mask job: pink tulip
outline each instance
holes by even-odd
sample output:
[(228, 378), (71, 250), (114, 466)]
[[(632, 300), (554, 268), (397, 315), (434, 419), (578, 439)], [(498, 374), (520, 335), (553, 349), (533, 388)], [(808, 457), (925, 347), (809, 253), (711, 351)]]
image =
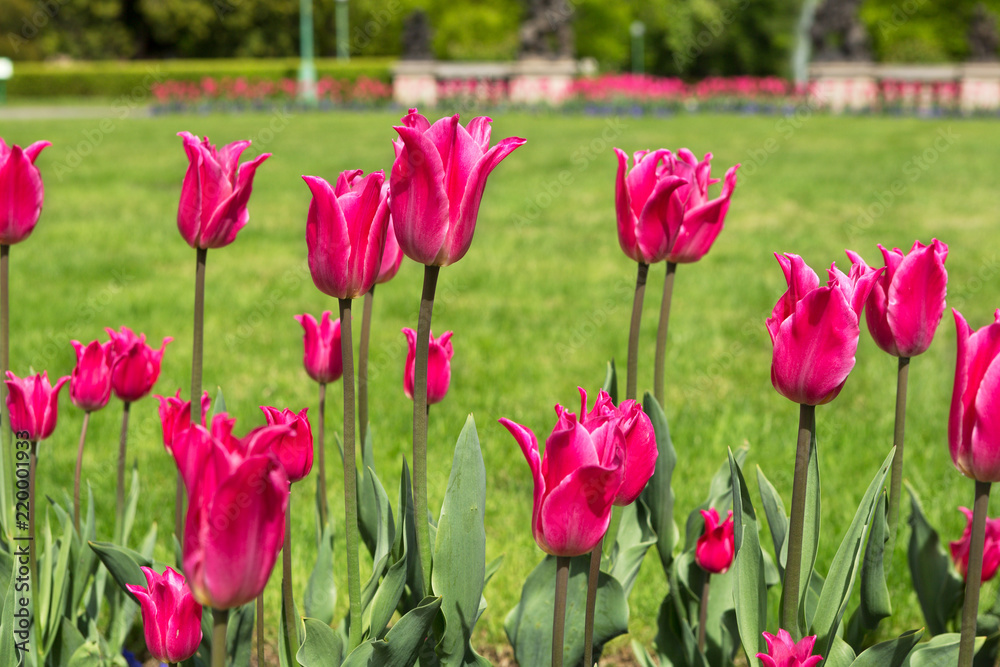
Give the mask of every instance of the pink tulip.
[(578, 387), (581, 397), (580, 422), (590, 433), (609, 421), (616, 421), (625, 438), (624, 480), (612, 504), (620, 506), (626, 506), (632, 503), (641, 493), (654, 473), (658, 452), (652, 424), (637, 401), (627, 400), (615, 407), (609, 394), (601, 389), (592, 409), (587, 413), (587, 395), (583, 387)]
[(405, 255), (425, 265), (446, 266), (462, 259), (471, 245), (481, 200), (488, 176), (498, 164), (526, 140), (515, 137), (507, 138), (490, 148), (492, 118), (474, 117), (465, 128), (460, 124), (458, 115), (441, 119), (432, 124), (415, 109), (411, 109), (395, 129), (401, 138), (394, 142), (396, 157), (390, 176), (391, 205), (397, 240)]
[[(876, 282), (867, 300), (866, 320), (873, 339), (882, 350), (894, 356), (908, 358), (924, 353), (931, 343), (944, 311), (947, 282), (947, 272), (944, 265), (948, 250), (947, 245), (935, 239), (927, 247), (916, 240), (908, 255), (897, 249), (890, 251), (880, 244), (878, 246), (885, 260), (885, 271)], [(873, 271), (856, 252), (847, 251), (848, 258), (866, 272)]]
[(126, 402), (133, 402), (142, 398), (148, 394), (159, 377), (162, 358), (166, 345), (172, 341), (172, 337), (166, 337), (158, 350), (154, 350), (146, 343), (144, 334), (138, 335), (123, 325), (118, 333), (111, 328), (106, 329), (112, 341), (114, 358), (112, 376), (112, 389), (118, 398)]
[(957, 358), (948, 433), (951, 456), (955, 466), (965, 475), (980, 482), (1000, 482), (1000, 310), (996, 311), (994, 323), (973, 332), (966, 321), (958, 311), (953, 310), (957, 329)]
[[(1000, 566), (1000, 518), (992, 519), (987, 518), (985, 526), (985, 538), (983, 552), (983, 560), (981, 578), (981, 584), (995, 576)], [(966, 516), (967, 524), (962, 536), (959, 540), (950, 542), (950, 548), (951, 556), (956, 568), (963, 579), (967, 577), (970, 553), (973, 512), (964, 506), (958, 509)]]
[(0, 138), (0, 245), (11, 245), (24, 240), (31, 234), (39, 219), (44, 197), (44, 189), (40, 173), (34, 162), (41, 151), (52, 144), (47, 141), (36, 142), (24, 149), (17, 145), (9, 146)]
[(77, 355), (77, 364), (72, 373), (70, 385), (70, 396), (73, 404), (86, 412), (93, 412), (106, 406), (110, 398), (111, 388), (112, 367), (114, 362), (113, 345), (110, 341), (103, 343), (96, 340), (85, 346), (77, 340), (70, 341)]
[(292, 430), (286, 426), (268, 426), (255, 429), (243, 439), (232, 437), (233, 420), (221, 413), (213, 418), (211, 432), (200, 425), (194, 425), (174, 436), (172, 453), (190, 498), (186, 519), (183, 546), (183, 566), (195, 599), (202, 604), (217, 609), (229, 609), (253, 600), (264, 589), (284, 540), (285, 514), (289, 493), (288, 477), (272, 449), (275, 442)]
[(517, 441), (531, 469), (534, 482), (534, 499), (532, 517), (532, 531), (537, 544), (544, 552), (557, 556), (575, 556), (591, 552), (608, 530), (613, 503), (625, 478), (625, 437), (617, 421), (611, 420), (598, 427), (591, 434), (572, 414), (557, 406), (558, 422), (546, 442), (544, 457), (540, 458), (536, 436), (531, 430), (507, 419), (500, 420)]
[(756, 657), (761, 660), (763, 667), (814, 667), (824, 659), (820, 656), (813, 656), (812, 652), (816, 639), (816, 635), (803, 637), (797, 644), (785, 629), (779, 629), (777, 636), (764, 632), (762, 634), (767, 644), (768, 649), (767, 653), (758, 653)]
[(387, 192), (383, 190), (384, 173), (378, 170), (366, 176), (359, 170), (341, 172), (334, 187), (320, 177), (303, 176), (313, 195), (308, 214), (306, 233), (309, 267), (315, 284), (322, 292), (337, 298), (355, 298), (364, 294), (371, 288), (379, 274), (389, 221), (389, 207)]
[[(182, 390), (178, 389), (176, 395), (165, 397), (157, 395), (155, 397), (159, 403), (159, 414), (163, 435), (164, 446), (168, 453), (172, 453), (174, 436), (190, 427), (191, 407), (191, 402), (183, 400), (180, 396)], [(201, 425), (206, 426), (206, 417), (210, 408), (210, 400), (209, 395), (206, 390), (201, 397)]]
[(771, 374), (772, 384), (779, 393), (797, 403), (808, 405), (825, 404), (838, 395), (855, 363), (855, 354), (860, 334), (859, 319), (862, 308), (881, 270), (863, 274), (859, 265), (852, 266), (849, 278), (833, 266), (829, 271), (828, 286), (820, 286), (818, 277), (797, 254), (776, 255), (789, 287), (778, 301), (766, 323), (773, 345)]
[[(443, 400), (450, 386), (451, 372), (450, 361), (453, 356), (453, 348), (451, 343), (452, 331), (446, 331), (439, 338), (435, 339), (431, 331), (429, 341), (427, 375), (427, 404), (431, 405)], [(416, 332), (409, 328), (401, 329), (408, 341), (408, 350), (404, 373), (404, 394), (412, 400), (415, 374)]]
[(684, 216), (684, 205), (678, 191), (686, 183), (683, 179), (668, 172), (663, 164), (669, 159), (670, 152), (664, 149), (653, 151), (639, 151), (633, 154), (633, 169), (627, 173), (627, 154), (615, 147), (618, 163), (615, 200), (619, 243), (624, 253), (636, 262), (648, 264), (664, 261), (676, 237)]
[(183, 181), (177, 220), (181, 235), (192, 248), (218, 248), (231, 244), (249, 219), (247, 208), (255, 173), (260, 164), (269, 157), (270, 153), (263, 154), (251, 161), (239, 164), (240, 155), (252, 143), (246, 140), (234, 142), (217, 149), (207, 138), (201, 139), (189, 132), (180, 132), (189, 161), (189, 166)]
[(295, 319), (301, 324), (304, 330), (304, 354), (303, 361), (307, 374), (315, 381), (324, 384), (336, 381), (343, 375), (342, 350), (339, 318), (331, 319), (331, 311), (324, 311), (319, 325), (311, 314), (296, 315)]
[(386, 234), (386, 240), (378, 275), (376, 279), (376, 284), (381, 284), (390, 281), (397, 273), (401, 265), (404, 255), (396, 239), (394, 227), (391, 216)]
[(201, 623), (203, 608), (194, 598), (182, 575), (167, 566), (162, 575), (144, 565), (141, 569), (147, 581), (147, 587), (130, 584), (125, 586), (138, 600), (141, 606), (146, 645), (152, 657), (159, 662), (178, 663), (192, 657), (199, 647), (202, 639)]
[(16, 433), (27, 433), (25, 439), (36, 442), (48, 438), (55, 429), (58, 413), (58, 395), (64, 384), (70, 380), (69, 376), (60, 377), (55, 386), (51, 386), (46, 372), (21, 379), (10, 371), (6, 371), (8, 392), (6, 402), (10, 419), (10, 428)]
[(684, 179), (687, 183), (678, 189), (678, 195), (684, 203), (684, 214), (683, 221), (666, 258), (667, 262), (686, 263), (698, 261), (708, 252), (722, 229), (736, 182), (736, 172), (740, 164), (730, 167), (725, 174), (720, 196), (710, 200), (708, 196), (709, 186), (719, 181), (710, 177), (712, 153), (708, 153), (700, 163), (687, 148), (681, 148), (675, 157), (671, 155), (667, 161), (667, 168), (671, 173)]
[(705, 524), (704, 532), (697, 540), (695, 555), (696, 562), (703, 569), (710, 573), (719, 574), (727, 572), (733, 561), (735, 554), (735, 540), (734, 535), (733, 512), (729, 511), (726, 519), (720, 523), (720, 518), (716, 508), (701, 511)]
[(311, 470), (313, 463), (313, 442), (311, 426), (307, 417), (307, 408), (303, 408), (300, 412), (296, 413), (289, 409), (279, 410), (273, 407), (262, 406), (268, 425), (287, 425), (292, 429), (284, 436), (274, 441), (272, 450), (283, 465), (290, 482), (297, 482), (306, 477)]

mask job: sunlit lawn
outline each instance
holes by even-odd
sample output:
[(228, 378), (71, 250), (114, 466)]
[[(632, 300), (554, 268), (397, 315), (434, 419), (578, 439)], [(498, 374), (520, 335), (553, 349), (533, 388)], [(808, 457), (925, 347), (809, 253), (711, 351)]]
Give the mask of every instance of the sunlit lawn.
[[(472, 248), (465, 259), (441, 271), (433, 331), (455, 331), (451, 393), (430, 414), (430, 501), (435, 514), (443, 496), (455, 440), (468, 413), (475, 415), (487, 468), (487, 559), (505, 554), (504, 565), (485, 591), (490, 605), (479, 625), (482, 644), (502, 644), (504, 617), (518, 599), (522, 581), (543, 555), (530, 537), (531, 477), (519, 449), (496, 419), (504, 416), (532, 427), (542, 441), (554, 425), (556, 402), (577, 409), (577, 385), (596, 392), (611, 357), (623, 368), (635, 264), (621, 253), (615, 236), (613, 145), (627, 149), (688, 146), (698, 154), (713, 151), (716, 176), (735, 161), (744, 163), (724, 232), (705, 260), (678, 268), (670, 331), (666, 409), (679, 459), (675, 482), (678, 524), (706, 493), (709, 476), (724, 462), (727, 448), (749, 443), (748, 471), (759, 464), (789, 503), (797, 408), (770, 388), (770, 345), (763, 322), (785, 287), (773, 251), (796, 252), (821, 273), (849, 247), (880, 264), (876, 243), (908, 249), (915, 238), (948, 242), (949, 300), (977, 327), (989, 322), (1000, 303), (997, 212), (1000, 125), (986, 121), (764, 116), (595, 117), (496, 113), (493, 137), (523, 136), (528, 142), (497, 168), (487, 187)], [(334, 177), (345, 168), (390, 169), (396, 113), (192, 115), (133, 120), (0, 121), (0, 135), (9, 142), (53, 141), (38, 161), (47, 186), (43, 217), (31, 239), (11, 249), (11, 365), (19, 375), (47, 368), (51, 377), (70, 373), (75, 360), (69, 341), (104, 337), (104, 327), (130, 326), (156, 342), (172, 335), (156, 392), (189, 391), (194, 253), (179, 236), (174, 218), (186, 161), (177, 132), (184, 129), (223, 142), (253, 137), (252, 151), (272, 151), (255, 182), (250, 222), (233, 246), (208, 252), (205, 387), (223, 389), (239, 433), (263, 422), (260, 405), (308, 407), (315, 424), (316, 387), (302, 371), (301, 330), (292, 315), (337, 307), (313, 286), (306, 267), (305, 216), (310, 196), (300, 174)], [(896, 362), (876, 348), (865, 331), (852, 375), (839, 399), (817, 410), (823, 490), (820, 568), (828, 566), (865, 487), (891, 445)], [(954, 324), (947, 313), (932, 348), (912, 363), (905, 472), (945, 540), (958, 538), (965, 521), (955, 507), (972, 502), (972, 484), (950, 465), (946, 431), (955, 349)], [(377, 288), (371, 360), (371, 409), (377, 471), (394, 499), (402, 458), (410, 456), (411, 403), (403, 396), (404, 326), (415, 327), (422, 269), (408, 261), (394, 281)], [(132, 406), (129, 452), (143, 479), (136, 537), (158, 523), (158, 558), (171, 561), (175, 469), (161, 442), (156, 400), (150, 397)], [(110, 539), (121, 404), (116, 402), (92, 417), (84, 467), (97, 496), (100, 538)], [(40, 448), (41, 493), (57, 497), (70, 490), (81, 416), (63, 391), (59, 428)], [(652, 553), (632, 594), (631, 632), (650, 644), (666, 581)], [(312, 477), (294, 490), (296, 590), (300, 591), (315, 558)], [(889, 577), (895, 615), (884, 634), (923, 626), (905, 562), (905, 523)], [(663, 266), (652, 267), (643, 320), (640, 393), (652, 387), (652, 358)], [(342, 519), (336, 536), (339, 620), (347, 608)], [(332, 509), (342, 518), (340, 458), (327, 453)], [(328, 395), (327, 422), (331, 433), (343, 423), (340, 384)], [(269, 585), (269, 607), (276, 618), (278, 576)]]

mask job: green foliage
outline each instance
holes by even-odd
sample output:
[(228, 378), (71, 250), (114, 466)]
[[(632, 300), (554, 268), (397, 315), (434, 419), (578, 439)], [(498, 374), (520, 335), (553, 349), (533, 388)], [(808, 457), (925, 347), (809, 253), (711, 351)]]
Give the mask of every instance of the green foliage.
[[(957, 0), (947, 3), (938, 3), (927, 0), (869, 0), (863, 4), (861, 16), (868, 28), (876, 58), (881, 61), (904, 62), (940, 62), (952, 60), (963, 60), (968, 54), (967, 36), (974, 9), (981, 0)], [(985, 0), (984, 4), (995, 16), (1000, 10), (1000, 3), (996, 0)]]

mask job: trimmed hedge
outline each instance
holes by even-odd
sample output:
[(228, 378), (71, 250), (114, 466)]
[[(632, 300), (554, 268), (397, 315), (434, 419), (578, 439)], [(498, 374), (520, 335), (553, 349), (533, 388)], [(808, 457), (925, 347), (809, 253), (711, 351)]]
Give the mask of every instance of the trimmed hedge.
[[(280, 59), (233, 59), (199, 60), (52, 62), (41, 63), (15, 62), (13, 77), (6, 83), (9, 96), (40, 98), (47, 97), (88, 96), (110, 97), (131, 96), (147, 96), (153, 84), (169, 80), (199, 82), (205, 77), (279, 80), (297, 77), (299, 62), (297, 58)], [(317, 77), (328, 76), (338, 80), (354, 82), (362, 76), (389, 83), (391, 79), (391, 68), (396, 59), (390, 58), (373, 58), (355, 59), (345, 62), (331, 58), (316, 60)]]

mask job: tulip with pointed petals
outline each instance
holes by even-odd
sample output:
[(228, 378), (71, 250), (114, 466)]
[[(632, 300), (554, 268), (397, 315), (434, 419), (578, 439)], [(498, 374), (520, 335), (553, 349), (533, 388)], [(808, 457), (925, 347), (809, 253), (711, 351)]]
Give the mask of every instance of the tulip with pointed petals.
[(683, 147), (674, 155), (670, 155), (666, 161), (666, 171), (682, 178), (687, 182), (678, 189), (678, 194), (684, 205), (684, 217), (665, 260), (674, 263), (690, 263), (700, 260), (709, 250), (723, 228), (731, 197), (736, 185), (736, 173), (741, 164), (730, 167), (725, 173), (720, 194), (716, 199), (709, 199), (709, 186), (720, 181), (710, 178), (712, 153), (707, 153), (700, 163), (691, 151)]
[(336, 318), (331, 320), (331, 311), (324, 311), (319, 324), (311, 314), (296, 315), (295, 319), (301, 324), (304, 330), (304, 352), (303, 361), (306, 372), (314, 381), (325, 384), (338, 380), (343, 374), (342, 348), (340, 330), (340, 320)]
[[(397, 273), (401, 265), (404, 255), (396, 239), (395, 231), (391, 214), (386, 234), (385, 245), (379, 270), (376, 280), (376, 284), (381, 284), (390, 281)], [(383, 185), (384, 191), (388, 191), (388, 182)]]
[(703, 569), (710, 573), (719, 574), (727, 572), (732, 564), (735, 554), (735, 545), (733, 515), (731, 509), (725, 520), (720, 522), (719, 514), (714, 507), (707, 510), (701, 510), (701, 514), (705, 522), (704, 532), (697, 540), (695, 555), (696, 562)]
[(859, 266), (852, 266), (849, 277), (831, 266), (828, 285), (820, 286), (816, 273), (796, 254), (776, 254), (789, 288), (776, 304), (766, 323), (773, 346), (771, 374), (772, 384), (778, 392), (790, 400), (805, 405), (824, 404), (834, 399), (842, 389), (855, 363), (855, 354), (860, 334), (859, 319), (863, 306), (881, 270), (864, 274)]
[(147, 587), (126, 583), (127, 590), (138, 599), (141, 607), (144, 633), (147, 649), (155, 660), (170, 663), (179, 663), (193, 656), (199, 647), (202, 639), (201, 623), (203, 608), (194, 598), (182, 575), (167, 566), (162, 575), (143, 565), (141, 569), (147, 581)]
[(394, 142), (396, 154), (390, 177), (392, 216), (399, 245), (408, 257), (428, 266), (447, 266), (461, 259), (470, 247), (487, 178), (495, 167), (526, 140), (517, 137), (505, 138), (490, 148), (492, 118), (476, 116), (463, 128), (457, 114), (431, 123), (415, 109), (411, 109), (396, 128), (400, 138)]
[(996, 311), (994, 322), (973, 332), (960, 312), (953, 310), (957, 329), (957, 358), (948, 432), (951, 457), (958, 470), (968, 477), (980, 482), (1000, 482), (1000, 310)]
[(668, 172), (665, 165), (670, 156), (669, 150), (637, 151), (633, 156), (633, 168), (628, 170), (626, 153), (615, 147), (618, 163), (615, 197), (619, 243), (624, 253), (633, 260), (642, 264), (657, 263), (665, 259), (676, 237), (684, 218), (684, 205), (678, 190), (687, 183), (683, 179)]
[(341, 172), (334, 187), (320, 177), (302, 176), (313, 194), (308, 213), (306, 233), (309, 266), (315, 285), (324, 293), (337, 298), (355, 298), (364, 294), (374, 285), (379, 274), (389, 221), (388, 193), (383, 189), (384, 173), (378, 170), (365, 176), (360, 169)]
[[(944, 266), (948, 250), (948, 246), (935, 238), (929, 246), (916, 241), (908, 254), (896, 249), (891, 251), (879, 244), (885, 263), (885, 270), (875, 283), (866, 303), (866, 318), (869, 330), (878, 347), (893, 356), (909, 358), (924, 353), (931, 343), (944, 311), (947, 283), (947, 272)], [(846, 251), (853, 265), (859, 265), (865, 273), (876, 270), (867, 266), (862, 258), (854, 251)]]
[(47, 141), (38, 141), (23, 149), (17, 145), (9, 146), (0, 138), (0, 245), (12, 245), (24, 240), (31, 234), (39, 219), (44, 197), (44, 189), (40, 173), (34, 162), (41, 151), (52, 144)]
[(241, 153), (252, 143), (246, 140), (233, 142), (217, 149), (207, 138), (201, 139), (189, 132), (180, 132), (189, 163), (182, 186), (177, 222), (182, 236), (192, 248), (218, 248), (231, 244), (249, 219), (247, 205), (251, 194), (254, 175), (261, 163), (269, 157), (270, 153), (262, 154), (251, 161), (239, 164)]
[[(436, 340), (431, 333), (429, 344), (428, 355), (427, 384), (427, 404), (431, 405), (443, 400), (450, 386), (451, 372), (450, 362), (453, 356), (453, 347), (451, 343), (452, 331), (446, 331)], [(404, 374), (404, 394), (412, 400), (414, 383), (416, 347), (416, 332), (409, 328), (401, 329), (408, 341), (408, 350)]]
[(145, 334), (138, 335), (123, 325), (120, 330), (106, 329), (113, 342), (114, 368), (112, 372), (112, 389), (118, 398), (126, 402), (134, 402), (148, 395), (160, 375), (162, 357), (167, 344), (172, 341), (172, 337), (166, 337), (158, 350), (151, 348), (145, 341)]
[(8, 392), (6, 398), (10, 428), (16, 433), (26, 433), (25, 439), (36, 442), (48, 438), (54, 430), (58, 415), (58, 396), (62, 387), (71, 379), (68, 375), (59, 379), (53, 387), (50, 383), (46, 371), (36, 375), (20, 378), (8, 370), (6, 384)]
[[(991, 519), (987, 518), (985, 525), (985, 535), (983, 551), (983, 561), (981, 579), (981, 583), (985, 582), (994, 577), (1000, 567), (1000, 518)], [(950, 542), (950, 553), (956, 569), (963, 578), (967, 578), (971, 540), (971, 535), (973, 520), (973, 512), (964, 506), (958, 509), (966, 516), (967, 524), (962, 536), (959, 540)]]
[[(162, 427), (164, 447), (168, 453), (172, 452), (173, 439), (175, 434), (185, 431), (191, 424), (191, 402), (183, 400), (180, 396), (181, 391), (179, 388), (176, 395), (164, 397), (159, 395), (153, 396), (160, 402), (158, 411)], [(202, 394), (201, 405), (201, 425), (206, 426), (206, 416), (210, 408), (210, 400), (207, 390)]]
[(816, 636), (803, 637), (797, 644), (785, 629), (779, 629), (777, 636), (766, 632), (762, 633), (765, 639), (768, 649), (767, 653), (758, 653), (757, 657), (764, 667), (814, 667), (824, 659), (820, 656), (811, 655), (816, 640)]
[(103, 343), (95, 340), (85, 346), (77, 340), (70, 341), (77, 355), (77, 364), (72, 373), (70, 384), (70, 396), (73, 404), (86, 412), (93, 412), (106, 406), (110, 398), (112, 370), (114, 362), (113, 345), (110, 341)]
[(303, 408), (300, 412), (296, 413), (289, 409), (279, 410), (273, 407), (261, 406), (269, 425), (288, 425), (291, 430), (282, 437), (273, 442), (272, 450), (283, 465), (290, 482), (298, 482), (309, 474), (313, 464), (313, 442), (311, 426), (307, 417), (307, 408)]
[(546, 442), (543, 458), (539, 455), (537, 439), (530, 429), (506, 419), (499, 420), (515, 438), (530, 466), (534, 482), (534, 499), (532, 515), (532, 530), (537, 544), (544, 552), (557, 556), (575, 556), (591, 552), (601, 540), (609, 527), (613, 503), (625, 478), (625, 436), (616, 420), (610, 420), (590, 432), (577, 420), (576, 416), (557, 405), (558, 422)]

